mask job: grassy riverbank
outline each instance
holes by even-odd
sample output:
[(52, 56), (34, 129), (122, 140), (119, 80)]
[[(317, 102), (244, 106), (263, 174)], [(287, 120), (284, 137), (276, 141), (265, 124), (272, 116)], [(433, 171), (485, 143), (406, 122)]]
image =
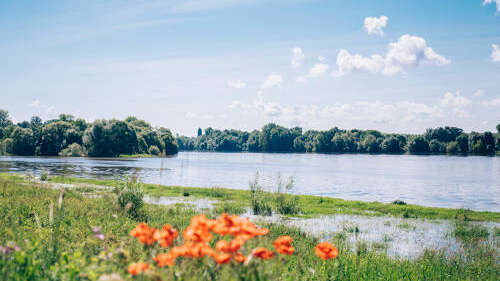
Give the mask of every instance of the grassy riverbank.
[[(168, 223), (181, 230), (187, 226), (191, 217), (198, 213), (192, 209), (181, 205), (166, 206), (146, 205), (142, 208), (138, 217), (132, 217), (119, 207), (115, 194), (109, 190), (97, 190), (93, 184), (118, 185), (117, 181), (106, 181), (60, 178), (49, 178), (53, 182), (82, 182), (90, 185), (67, 190), (62, 198), (60, 190), (48, 188), (45, 184), (30, 181), (20, 176), (1, 174), (0, 179), (0, 245), (18, 246), (18, 250), (1, 256), (0, 279), (5, 280), (98, 280), (120, 280), (124, 279), (147, 280), (190, 280), (266, 280), (495, 280), (500, 272), (496, 253), (498, 249), (487, 243), (481, 242), (484, 236), (483, 230), (467, 226), (467, 221), (462, 221), (463, 227), (454, 232), (462, 238), (466, 251), (455, 255), (447, 256), (435, 251), (426, 251), (423, 255), (412, 260), (399, 260), (363, 247), (350, 248), (341, 232), (331, 240), (340, 250), (339, 259), (324, 261), (314, 256), (314, 246), (319, 240), (296, 229), (277, 224), (262, 225), (270, 229), (270, 234), (250, 243), (245, 251), (258, 245), (272, 249), (272, 242), (276, 237), (286, 234), (292, 236), (296, 253), (289, 257), (279, 257), (266, 261), (254, 260), (248, 266), (234, 265), (221, 266), (206, 258), (198, 261), (182, 260), (171, 268), (155, 269), (148, 275), (132, 277), (125, 270), (130, 263), (150, 258), (144, 254), (143, 247), (127, 234), (142, 220), (155, 227)], [(183, 196), (184, 191), (195, 197), (226, 198), (226, 200), (246, 199), (245, 191), (202, 189), (145, 185), (148, 193)], [(371, 205), (344, 202), (351, 209), (369, 210)], [(92, 231), (93, 226), (99, 226), (104, 237), (100, 240)], [(217, 208), (207, 213), (209, 217), (216, 217), (223, 210)], [(471, 217), (486, 219), (485, 214), (470, 212)], [(99, 198), (90, 198), (81, 194), (89, 194), (93, 189)], [(389, 210), (405, 206), (390, 206)], [(114, 274), (115, 279), (108, 279), (110, 274)], [(304, 202), (312, 199), (304, 196)], [(416, 206), (405, 207), (418, 210)], [(308, 207), (311, 212), (316, 209)], [(335, 204), (335, 200), (327, 204)]]
[[(335, 198), (322, 197), (305, 195), (299, 195), (297, 196), (291, 196), (297, 198), (300, 209), (300, 216), (310, 216), (340, 214), (347, 214), (373, 216), (384, 216), (388, 215), (407, 218), (444, 219), (464, 219), (470, 221), (487, 221), (500, 222), (500, 212), (475, 211), (460, 209), (440, 208), (428, 207), (408, 204), (404, 205), (389, 203), (352, 201)], [(230, 212), (236, 213), (243, 208), (250, 207), (251, 201), (251, 195), (249, 190), (243, 190), (220, 188), (204, 188), (172, 186), (161, 186), (153, 184), (144, 184), (143, 187), (146, 194), (153, 196), (205, 198), (217, 200), (219, 201), (218, 205)], [(112, 187), (116, 186), (121, 182), (114, 180), (86, 179), (82, 178), (59, 177), (50, 177), (47, 181), (58, 183), (82, 183), (94, 185), (110, 186)], [(24, 181), (25, 177), (12, 174), (0, 174), (0, 178), (8, 179), (16, 181)]]

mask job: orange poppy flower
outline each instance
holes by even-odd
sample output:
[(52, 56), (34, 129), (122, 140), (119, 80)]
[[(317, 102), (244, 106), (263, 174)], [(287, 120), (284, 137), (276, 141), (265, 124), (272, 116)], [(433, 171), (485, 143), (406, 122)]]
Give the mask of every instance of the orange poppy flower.
[(258, 247), (252, 251), (252, 255), (255, 257), (260, 258), (264, 260), (266, 260), (271, 258), (274, 256), (274, 252), (270, 251), (263, 247)]
[(133, 265), (128, 266), (127, 270), (130, 274), (134, 276), (138, 274), (140, 274), (145, 271), (149, 268), (149, 264), (142, 262), (138, 262), (140, 263), (131, 264)]
[(168, 247), (172, 244), (174, 239), (178, 237), (178, 231), (172, 228), (172, 226), (168, 224), (163, 225), (163, 226), (161, 230), (155, 230), (154, 234), (153, 235), (154, 240), (158, 241), (162, 247)]
[(170, 253), (164, 254), (166, 253), (160, 253), (162, 254), (158, 254), (155, 258), (152, 259), (156, 261), (159, 267), (163, 267), (167, 265), (169, 266), (173, 266), (175, 262), (175, 257)]
[(232, 256), (230, 254), (222, 252), (223, 253), (216, 253), (213, 257), (215, 261), (219, 264), (223, 264), (227, 263), (231, 260)]
[(149, 227), (146, 223), (142, 222), (131, 231), (131, 236), (136, 237), (142, 244), (150, 245), (157, 241), (153, 237), (156, 230), (157, 229)]
[(236, 262), (243, 263), (247, 260), (247, 257), (242, 254), (243, 253), (238, 252), (234, 255), (234, 259)]
[(323, 242), (318, 244), (315, 248), (315, 254), (319, 257), (325, 260), (333, 258), (335, 258), (338, 256), (339, 252), (337, 248), (331, 244), (327, 242)]
[(294, 253), (295, 249), (291, 245), (292, 240), (293, 240), (290, 236), (286, 235), (284, 236), (282, 236), (275, 240), (273, 244), (275, 248), (277, 253), (291, 255)]

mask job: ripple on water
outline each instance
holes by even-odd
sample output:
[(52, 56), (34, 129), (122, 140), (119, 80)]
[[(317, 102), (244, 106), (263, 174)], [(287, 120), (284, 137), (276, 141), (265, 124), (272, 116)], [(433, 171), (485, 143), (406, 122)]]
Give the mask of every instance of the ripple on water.
[[(316, 218), (286, 218), (279, 216), (261, 217), (263, 216), (245, 215), (252, 219), (262, 220), (266, 222), (277, 222), (296, 227), (321, 239), (327, 239), (338, 233), (343, 232), (347, 234), (347, 241), (351, 246), (355, 246), (359, 242), (366, 242), (370, 243), (383, 244), (386, 252), (389, 256), (410, 259), (420, 256), (426, 249), (444, 251), (445, 254), (452, 254), (463, 250), (461, 244), (452, 236), (453, 226), (453, 222), (444, 220), (433, 220), (409, 219), (390, 217), (374, 217), (347, 215), (339, 215), (323, 216)], [(478, 223), (488, 228), (490, 232), (490, 240), (493, 236), (493, 227), (500, 227), (500, 224), (491, 222), (483, 223)]]

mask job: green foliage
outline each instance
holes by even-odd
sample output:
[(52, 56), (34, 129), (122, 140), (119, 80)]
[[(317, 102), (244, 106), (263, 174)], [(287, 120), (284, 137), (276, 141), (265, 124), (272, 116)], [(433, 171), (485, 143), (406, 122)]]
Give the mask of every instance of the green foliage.
[(142, 188), (142, 184), (135, 179), (127, 179), (117, 186), (116, 192), (118, 193), (117, 201), (121, 209), (125, 212), (130, 216), (134, 218), (140, 218), (140, 211), (144, 204), (143, 197), (144, 199), (144, 193)]
[(73, 143), (67, 147), (60, 152), (59, 155), (60, 156), (71, 157), (81, 157), (86, 155), (85, 149), (79, 144), (77, 143)]
[[(304, 132), (299, 127), (287, 128), (271, 123), (266, 125), (260, 130), (249, 132), (234, 130), (220, 130), (208, 128), (196, 137), (176, 136), (179, 150), (190, 151), (218, 151), (239, 152), (243, 151), (254, 152), (297, 152), (302, 153), (306, 152), (323, 153), (371, 153), (400, 154), (406, 152), (412, 154), (469, 154), (469, 134), (463, 133), (462, 129), (454, 127), (441, 127), (434, 129), (428, 129), (424, 135), (411, 135), (385, 134), (375, 130), (343, 130), (336, 127), (326, 131), (309, 130)], [(485, 145), (479, 144), (474, 150), (473, 154), (488, 155), (500, 149), (500, 137), (485, 131), (481, 136), (481, 141)], [(471, 138), (476, 133), (471, 133)]]
[(11, 149), (8, 145), (10, 151), (7, 152), (17, 155), (34, 155), (35, 150), (34, 139), (33, 133), (31, 129), (26, 128), (16, 127), (12, 133), (12, 145)]
[(272, 209), (271, 202), (269, 202), (269, 198), (267, 194), (259, 183), (259, 175), (257, 172), (252, 182), (251, 180), (249, 186), (250, 190), (251, 204), (252, 210), (254, 215), (263, 215), (267, 216), (272, 215)]
[(171, 131), (165, 128), (153, 128), (147, 123), (134, 117), (128, 117), (125, 121), (115, 120), (98, 120), (88, 125), (84, 119), (77, 119), (73, 116), (68, 114), (61, 114), (58, 119), (54, 119), (43, 122), (40, 117), (34, 116), (28, 121), (24, 121), (14, 125), (9, 119), (8, 112), (0, 109), (0, 154), (62, 156), (85, 156), (102, 157), (148, 153), (151, 146), (155, 146), (160, 152), (156, 155), (172, 155), (178, 152), (177, 142)]
[(153, 145), (149, 147), (148, 152), (149, 154), (158, 156), (158, 154), (159, 156), (161, 152), (160, 150), (157, 146)]
[(294, 215), (300, 213), (299, 198), (296, 196), (289, 194), (293, 191), (294, 181), (293, 177), (290, 177), (287, 183), (284, 183), (280, 176), (278, 178), (278, 185), (277, 190), (274, 195), (275, 205), (276, 210), (279, 214), (288, 215)]
[[(347, 243), (345, 234), (341, 233), (329, 241), (339, 248), (339, 257), (334, 260), (323, 261), (314, 256), (314, 247), (320, 240), (297, 229), (279, 224), (266, 224), (271, 232), (254, 242), (249, 240), (246, 251), (257, 246), (264, 246), (272, 250), (272, 242), (281, 235), (290, 235), (293, 239), (293, 245), (296, 250), (292, 256), (278, 256), (268, 261), (252, 260), (245, 266), (235, 265), (217, 266), (211, 259), (189, 260), (179, 260), (175, 266), (159, 269), (154, 266), (154, 273), (131, 277), (125, 270), (130, 263), (152, 258), (145, 255), (144, 247), (128, 234), (140, 221), (118, 211), (112, 194), (105, 193), (99, 198), (87, 198), (70, 191), (64, 196), (62, 208), (57, 207), (61, 191), (38, 186), (0, 178), (0, 245), (19, 246), (7, 255), (0, 255), (0, 275), (2, 280), (187, 280), (195, 281), (206, 280), (282, 280), (287, 281), (306, 280), (498, 280), (498, 265), (496, 249), (482, 243), (464, 243), (464, 251), (456, 254), (446, 254), (435, 251), (427, 251), (423, 255), (409, 259), (396, 259), (375, 251), (363, 240), (352, 247)], [(143, 212), (149, 226), (160, 227), (167, 222), (180, 231), (188, 225), (190, 220), (197, 212), (183, 206), (162, 206), (144, 205)], [(95, 225), (100, 227), (104, 240), (98, 239), (92, 229)], [(168, 251), (155, 246), (153, 250), (159, 252)], [(50, 216), (51, 205), (53, 205), (53, 219), (51, 224)], [(356, 233), (356, 225), (348, 229)], [(56, 216), (60, 222), (56, 228)], [(53, 239), (57, 231), (59, 239)]]
[(463, 221), (457, 221), (453, 233), (454, 236), (463, 242), (468, 243), (476, 243), (482, 240), (486, 240), (489, 236), (489, 232), (487, 228), (481, 225), (467, 222)]
[(411, 140), (408, 146), (408, 149), (410, 153), (415, 154), (426, 154), (430, 152), (429, 143), (421, 136), (417, 136)]

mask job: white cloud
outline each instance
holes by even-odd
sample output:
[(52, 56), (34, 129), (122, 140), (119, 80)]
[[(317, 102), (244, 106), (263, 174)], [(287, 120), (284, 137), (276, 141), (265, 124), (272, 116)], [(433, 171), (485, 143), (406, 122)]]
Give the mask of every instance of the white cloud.
[(321, 62), (325, 61), (327, 59), (323, 56), (318, 56), (318, 60)]
[(379, 18), (375, 17), (366, 17), (364, 21), (364, 27), (366, 31), (369, 35), (376, 35), (383, 36), (384, 34), (383, 27), (384, 29), (387, 25), (388, 17), (384, 16), (380, 16)]
[(292, 59), (291, 64), (293, 68), (297, 68), (300, 67), (305, 57), (305, 56), (301, 48), (300, 47), (296, 47), (292, 49)]
[(309, 72), (305, 75), (297, 77), (296, 80), (298, 82), (305, 82), (307, 79), (312, 78), (320, 77), (324, 75), (328, 70), (330, 65), (322, 63), (318, 63), (309, 69)]
[(264, 89), (276, 87), (281, 87), (282, 82), (283, 84), (283, 79), (281, 75), (277, 74), (270, 74), (266, 79), (264, 83), (262, 84), (261, 89)]
[(40, 107), (41, 105), (41, 104), (40, 100), (36, 99), (32, 101), (29, 105), (29, 106), (34, 107)]
[(476, 90), (473, 94), (474, 97), (478, 97), (483, 95), (485, 92), (485, 91), (481, 89), (477, 89), (479, 90)]
[(244, 81), (238, 80), (234, 81), (228, 80), (227, 83), (228, 87), (239, 89), (245, 88), (246, 87), (246, 83)]
[(455, 94), (448, 92), (444, 94), (443, 98), (440, 99), (440, 104), (442, 107), (457, 108), (461, 108), (467, 106), (471, 104), (471, 102), (468, 98), (464, 97), (457, 91)]
[(494, 44), (492, 44), (492, 51), (491, 58), (493, 62), (500, 62), (500, 50), (498, 45)]
[(500, 105), (500, 97), (496, 97), (498, 98), (495, 98), (489, 101), (485, 101), (480, 104), (487, 107), (499, 107)]
[(500, 14), (500, 0), (484, 0), (483, 2), (483, 6), (484, 5), (495, 3), (496, 5), (497, 12), (499, 12)]
[(436, 53), (432, 48), (428, 47), (426, 42), (423, 38), (406, 34), (400, 37), (397, 42), (389, 43), (387, 54), (384, 56), (376, 54), (369, 57), (364, 57), (357, 54), (353, 55), (344, 49), (340, 50), (337, 57), (337, 63), (338, 69), (334, 74), (338, 76), (357, 71), (361, 72), (382, 73), (385, 75), (393, 75), (399, 73), (404, 72), (408, 69), (416, 67), (422, 64), (444, 65), (450, 63), (448, 59)]

